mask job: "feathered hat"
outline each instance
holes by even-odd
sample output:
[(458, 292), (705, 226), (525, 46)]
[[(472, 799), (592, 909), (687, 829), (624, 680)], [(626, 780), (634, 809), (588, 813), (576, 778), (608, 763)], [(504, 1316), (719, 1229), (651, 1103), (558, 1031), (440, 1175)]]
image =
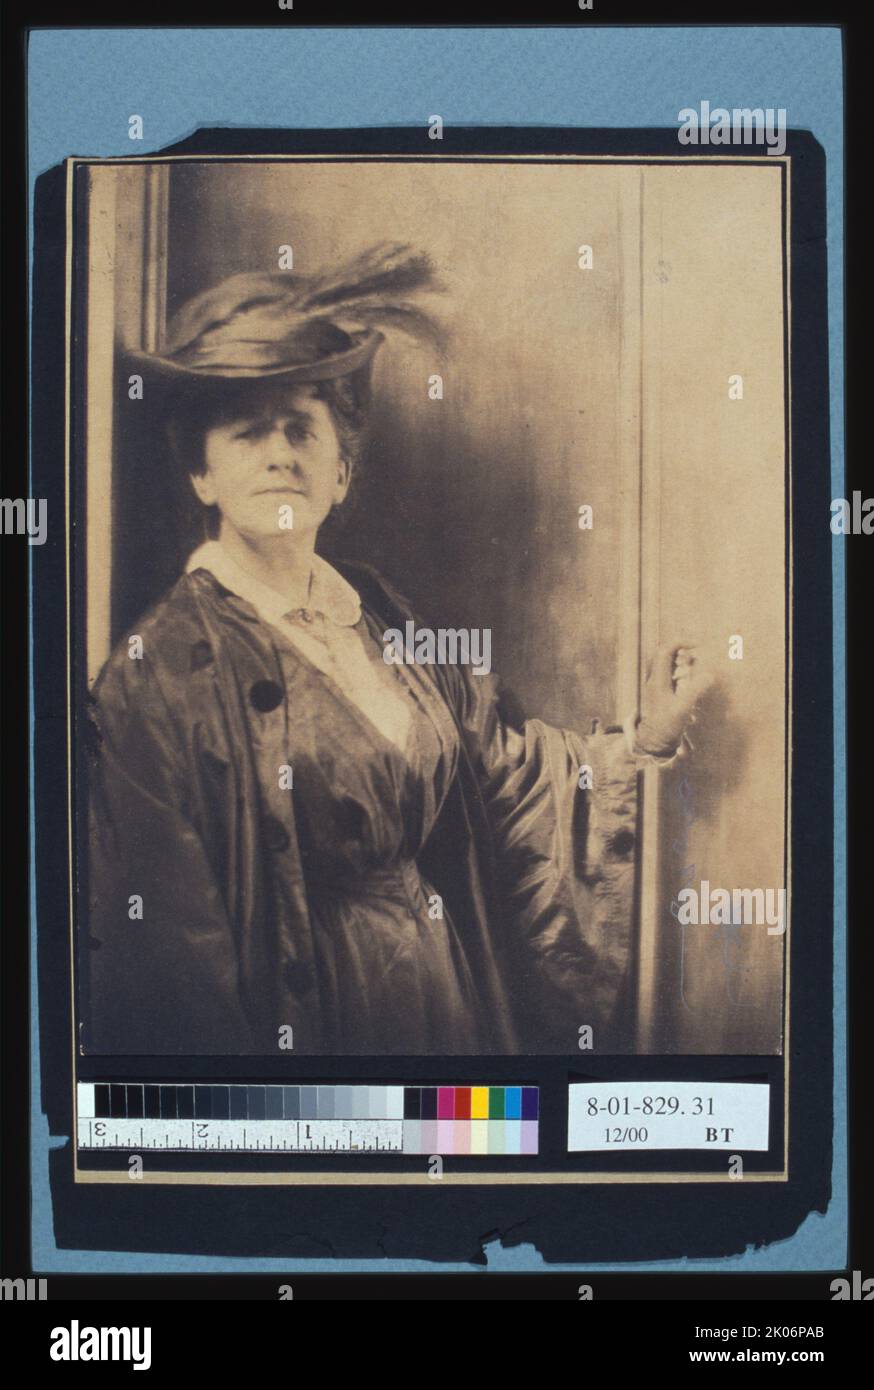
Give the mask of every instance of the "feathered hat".
[(159, 379), (180, 385), (260, 378), (279, 378), (292, 382), (310, 382), (343, 376), (369, 365), (386, 334), (380, 328), (397, 329), (442, 348), (445, 336), (437, 322), (405, 297), (421, 290), (441, 290), (428, 255), (407, 245), (385, 242), (364, 251), (331, 272), (307, 276), (292, 272), (235, 274), (189, 300), (171, 319), (164, 344), (159, 352), (128, 351), (128, 356)]

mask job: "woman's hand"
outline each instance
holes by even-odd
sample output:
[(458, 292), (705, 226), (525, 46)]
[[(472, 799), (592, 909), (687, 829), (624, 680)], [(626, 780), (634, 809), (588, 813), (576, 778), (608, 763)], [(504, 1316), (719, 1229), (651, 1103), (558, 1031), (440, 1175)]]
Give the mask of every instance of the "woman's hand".
[(678, 748), (696, 703), (713, 682), (712, 672), (701, 661), (694, 644), (683, 642), (660, 647), (652, 662), (644, 690), (642, 714), (635, 731), (635, 746), (642, 752), (664, 757), (673, 755)]

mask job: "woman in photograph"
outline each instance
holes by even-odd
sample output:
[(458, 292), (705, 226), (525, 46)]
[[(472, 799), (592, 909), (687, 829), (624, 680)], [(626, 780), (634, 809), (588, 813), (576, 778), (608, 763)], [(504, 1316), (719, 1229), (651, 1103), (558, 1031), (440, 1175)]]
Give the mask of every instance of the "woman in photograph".
[(387, 634), (429, 623), (373, 568), (328, 562), (317, 552), (321, 527), (346, 498), (366, 437), (374, 355), (395, 329), (434, 341), (438, 325), (413, 299), (436, 284), (428, 257), (407, 247), (380, 244), (330, 274), (306, 278), (294, 273), (236, 275), (189, 301), (172, 320), (161, 352), (136, 356), (148, 390), (164, 389), (171, 451), (210, 519), (209, 539), (195, 548), (179, 581), (116, 647), (91, 693), (89, 922), (80, 926), (86, 1052), (237, 1054), (261, 1053), (458, 1054), (575, 1051), (581, 1026), (592, 1026), (597, 1050), (633, 1050), (628, 1021), (636, 831), (636, 777), (643, 760), (675, 758), (702, 679), (693, 655), (678, 646), (658, 654), (641, 715), (584, 736), (508, 715), (498, 679), (463, 666), (386, 661)]

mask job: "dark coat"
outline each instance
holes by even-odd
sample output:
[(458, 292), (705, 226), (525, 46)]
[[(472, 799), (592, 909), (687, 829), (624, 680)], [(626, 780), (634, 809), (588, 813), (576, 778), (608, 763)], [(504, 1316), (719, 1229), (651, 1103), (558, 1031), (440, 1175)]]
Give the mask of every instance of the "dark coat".
[[(126, 638), (107, 662), (89, 698), (87, 787), (91, 814), (87, 898), (80, 883), (78, 932), (83, 1011), (81, 1042), (85, 1053), (276, 1055), (278, 1028), (293, 1025), (295, 1055), (325, 1051), (319, 1030), (318, 989), (306, 885), (295, 827), (294, 799), (277, 786), (276, 768), (290, 759), (280, 661), (272, 631), (251, 606), (202, 569), (184, 576), (138, 625), (144, 657), (131, 660)], [(614, 1040), (631, 958), (637, 770), (619, 734), (594, 731), (586, 740), (532, 720), (512, 736), (496, 677), (473, 677), (464, 667), (434, 666), (428, 670), (456, 720), (462, 751), (453, 785), (419, 862), (444, 897), (461, 934), (488, 1024), (489, 1052), (574, 1052), (580, 1025), (594, 1025), (599, 1051)], [(404, 600), (371, 569), (337, 565), (385, 629), (417, 620)], [(578, 791), (577, 770), (582, 762), (592, 767), (592, 790)], [(128, 915), (133, 896), (143, 898), (143, 920)]]

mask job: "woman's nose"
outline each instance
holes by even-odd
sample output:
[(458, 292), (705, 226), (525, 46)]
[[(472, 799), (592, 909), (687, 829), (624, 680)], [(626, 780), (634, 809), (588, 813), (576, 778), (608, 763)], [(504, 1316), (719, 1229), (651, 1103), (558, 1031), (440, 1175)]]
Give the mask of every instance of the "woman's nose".
[(269, 467), (278, 468), (296, 469), (298, 465), (297, 451), (293, 440), (281, 426), (277, 426), (271, 433), (269, 439)]

